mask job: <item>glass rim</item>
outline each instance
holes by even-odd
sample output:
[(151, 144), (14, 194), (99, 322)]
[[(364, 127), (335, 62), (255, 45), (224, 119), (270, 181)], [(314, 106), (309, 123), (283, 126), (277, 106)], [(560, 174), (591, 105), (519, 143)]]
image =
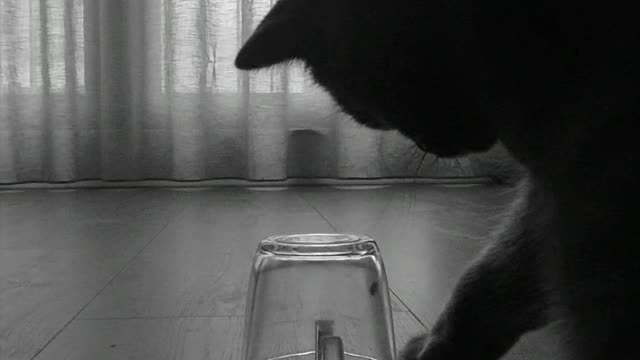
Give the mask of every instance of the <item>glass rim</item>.
[(311, 256), (315, 255), (328, 256), (363, 255), (377, 253), (377, 246), (373, 239), (367, 236), (358, 234), (322, 233), (279, 235), (269, 237), (261, 241), (259, 248), (260, 252), (281, 256)]

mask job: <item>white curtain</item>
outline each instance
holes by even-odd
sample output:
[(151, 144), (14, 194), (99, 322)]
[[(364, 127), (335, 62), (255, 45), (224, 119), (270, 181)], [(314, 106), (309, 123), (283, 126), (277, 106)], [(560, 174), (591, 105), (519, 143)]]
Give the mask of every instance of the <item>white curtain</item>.
[(422, 154), (395, 132), (380, 133), (362, 128), (343, 115), (327, 95), (310, 81), (300, 65), (283, 66), (251, 74), (235, 71), (233, 61), (238, 48), (273, 4), (272, 0), (0, 0), (0, 183), (36, 182), (61, 182), (91, 179), (116, 180), (156, 179), (191, 180), (229, 178), (257, 180), (278, 180), (295, 177), (353, 178), (490, 176), (496, 159), (485, 156), (446, 161), (426, 157), (419, 172)]

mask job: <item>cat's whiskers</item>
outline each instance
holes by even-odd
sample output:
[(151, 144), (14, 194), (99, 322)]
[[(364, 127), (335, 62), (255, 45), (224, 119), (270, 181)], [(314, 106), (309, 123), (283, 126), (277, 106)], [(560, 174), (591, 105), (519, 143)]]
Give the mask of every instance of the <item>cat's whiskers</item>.
[(422, 152), (422, 156), (415, 173), (416, 178), (417, 177), (419, 177), (421, 169), (422, 166), (426, 157), (427, 153), (419, 149), (417, 150)]

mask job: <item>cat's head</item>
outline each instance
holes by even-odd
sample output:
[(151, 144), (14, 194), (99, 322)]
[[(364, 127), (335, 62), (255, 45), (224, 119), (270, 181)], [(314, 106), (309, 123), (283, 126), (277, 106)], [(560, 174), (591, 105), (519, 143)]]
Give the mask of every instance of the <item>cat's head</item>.
[(360, 123), (372, 128), (397, 130), (414, 141), (423, 150), (442, 156), (455, 156), (469, 152), (486, 150), (496, 142), (497, 136), (488, 119), (469, 89), (467, 60), (458, 47), (455, 25), (448, 23), (443, 2), (416, 0), (389, 1), (375, 0), (279, 0), (242, 48), (236, 59), (236, 67), (247, 70), (262, 68), (292, 60), (302, 60), (319, 84), (327, 89), (343, 110)]

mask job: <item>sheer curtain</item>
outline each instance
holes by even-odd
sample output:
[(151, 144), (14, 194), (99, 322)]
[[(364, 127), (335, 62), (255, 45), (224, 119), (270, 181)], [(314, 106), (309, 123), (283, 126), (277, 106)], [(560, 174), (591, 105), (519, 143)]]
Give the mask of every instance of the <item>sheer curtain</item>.
[(0, 183), (41, 181), (62, 182), (89, 179), (116, 180), (158, 179), (189, 180), (232, 178), (258, 180), (278, 180), (295, 177), (350, 178), (483, 176), (492, 174), (504, 158), (487, 155), (447, 161), (424, 158), (421, 153), (396, 133), (370, 131), (357, 125), (340, 112), (328, 96), (312, 82), (298, 63), (250, 74), (236, 71), (233, 61), (238, 48), (273, 4), (270, 0), (0, 0)]

